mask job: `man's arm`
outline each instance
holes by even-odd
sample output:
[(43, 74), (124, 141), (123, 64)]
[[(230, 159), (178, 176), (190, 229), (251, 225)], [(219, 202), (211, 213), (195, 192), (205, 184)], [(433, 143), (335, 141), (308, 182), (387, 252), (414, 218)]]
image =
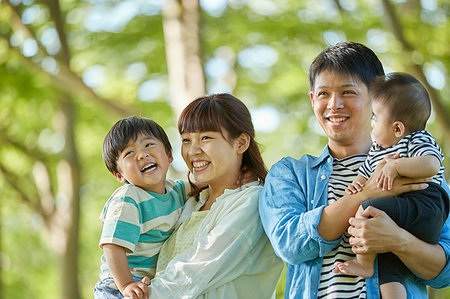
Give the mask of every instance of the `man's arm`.
[(321, 237), (327, 240), (334, 240), (338, 238), (347, 230), (349, 219), (354, 216), (360, 204), (365, 201), (371, 198), (391, 196), (395, 196), (407, 192), (424, 189), (429, 186), (425, 182), (430, 180), (424, 179), (416, 179), (401, 177), (394, 181), (392, 190), (383, 190), (377, 187), (376, 179), (384, 165), (386, 164), (386, 161), (381, 161), (370, 178), (367, 181), (362, 191), (355, 194), (346, 194), (340, 199), (324, 208), (317, 229)]
[[(292, 264), (297, 264), (302, 262), (311, 260), (324, 255), (331, 251), (339, 241), (340, 235), (335, 240), (329, 241), (324, 240), (317, 232), (317, 226), (324, 206), (318, 204), (314, 207), (312, 202), (310, 202), (313, 196), (323, 196), (320, 194), (316, 195), (314, 190), (319, 190), (326, 189), (326, 181), (319, 178), (316, 181), (316, 185), (308, 185), (307, 179), (317, 174), (308, 171), (307, 166), (301, 163), (294, 162), (292, 158), (284, 158), (272, 166), (266, 178), (264, 188), (260, 195), (259, 204), (259, 211), (264, 229), (273, 247), (276, 254), (286, 262)], [(317, 184), (325, 184), (318, 188)], [(320, 200), (316, 198), (314, 202), (316, 203)], [(310, 195), (306, 194), (311, 191)]]

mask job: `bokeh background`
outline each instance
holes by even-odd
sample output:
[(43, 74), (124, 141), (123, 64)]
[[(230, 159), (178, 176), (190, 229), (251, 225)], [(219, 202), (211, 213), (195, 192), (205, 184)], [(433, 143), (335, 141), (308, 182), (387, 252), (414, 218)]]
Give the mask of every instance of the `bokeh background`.
[[(175, 160), (169, 172), (171, 178), (186, 178), (186, 169), (180, 155), (180, 140), (176, 127), (177, 115), (190, 100), (207, 93), (230, 92), (242, 100), (250, 108), (267, 167), (286, 155), (297, 157), (307, 153), (318, 154), (327, 142), (312, 113), (308, 94), (307, 71), (314, 57), (329, 45), (348, 40), (364, 43), (375, 51), (384, 64), (386, 72), (397, 71), (410, 72), (424, 82), (431, 94), (434, 110), (428, 126), (449, 158), (450, 122), (450, 88), (447, 83), (450, 66), (450, 1), (443, 0), (165, 0), (0, 0), (0, 298), (93, 298), (92, 289), (98, 278), (101, 251), (98, 247), (101, 225), (98, 217), (107, 198), (119, 184), (103, 165), (101, 154), (102, 141), (110, 127), (120, 118), (131, 115), (140, 115), (153, 118), (165, 128), (173, 144)], [(450, 290), (430, 291), (430, 298), (450, 298)], [(281, 277), (276, 296), (282, 299), (285, 280)], [(444, 165), (450, 169), (448, 157)]]

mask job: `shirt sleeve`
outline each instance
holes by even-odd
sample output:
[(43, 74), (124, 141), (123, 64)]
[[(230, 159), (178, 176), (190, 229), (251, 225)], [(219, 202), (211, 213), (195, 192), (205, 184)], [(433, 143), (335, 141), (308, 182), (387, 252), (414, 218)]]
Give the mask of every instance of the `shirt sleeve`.
[(439, 159), (442, 166), (443, 154), (441, 149), (433, 137), (428, 133), (424, 134), (418, 134), (412, 138), (408, 144), (408, 156), (411, 157), (430, 155), (432, 155)]
[(367, 158), (359, 168), (358, 170), (358, 174), (362, 175), (364, 178), (369, 179), (373, 171), (371, 168), (370, 162)]
[(140, 236), (140, 222), (139, 209), (137, 203), (130, 197), (125, 196), (121, 197), (116, 197), (109, 200), (105, 207), (101, 218), (104, 223), (100, 240), (100, 248), (105, 244), (114, 244), (125, 248), (129, 252), (133, 252)]
[[(442, 229), (442, 232), (440, 237), (440, 241), (438, 243), (443, 249), (445, 253), (446, 257), (446, 264), (443, 269), (440, 273), (435, 279), (423, 282), (433, 288), (444, 288), (450, 286), (450, 227), (450, 217), (448, 217)], [(444, 181), (441, 186), (450, 194), (449, 188), (445, 180)]]
[(244, 194), (247, 198), (231, 209), (229, 213), (219, 219), (209, 233), (199, 238), (198, 242), (177, 256), (167, 265), (166, 269), (161, 275), (154, 278), (149, 287), (149, 298), (195, 298), (219, 282), (223, 284), (236, 278), (240, 274), (234, 269), (244, 266), (255, 254), (251, 253), (264, 234), (257, 211), (258, 192), (252, 194)]
[(318, 233), (317, 228), (324, 205), (312, 209), (312, 204), (308, 206), (308, 200), (312, 200), (314, 195), (309, 198), (306, 193), (306, 188), (311, 188), (312, 195), (316, 186), (307, 184), (307, 179), (309, 183), (315, 180), (308, 178), (308, 173), (305, 168), (304, 173), (297, 173), (297, 176), (303, 178), (302, 187), (295, 174), (291, 163), (287, 160), (283, 159), (272, 166), (266, 178), (264, 188), (260, 196), (259, 209), (263, 226), (276, 254), (286, 262), (292, 264), (296, 264), (314, 259), (325, 255), (333, 249), (340, 239), (333, 241), (326, 241)]

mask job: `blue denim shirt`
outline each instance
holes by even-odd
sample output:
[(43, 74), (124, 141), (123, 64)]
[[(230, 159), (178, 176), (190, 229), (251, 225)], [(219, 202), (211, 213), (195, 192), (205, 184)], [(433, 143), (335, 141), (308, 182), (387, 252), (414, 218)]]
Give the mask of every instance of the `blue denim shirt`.
[[(320, 157), (305, 155), (297, 160), (290, 157), (284, 158), (272, 166), (265, 181), (264, 189), (260, 196), (259, 207), (261, 217), (264, 228), (271, 242), (276, 254), (286, 262), (287, 268), (285, 298), (316, 298), (319, 286), (323, 257), (333, 249), (341, 240), (326, 241), (318, 233), (317, 228), (323, 208), (328, 205), (328, 180), (332, 173), (333, 159), (326, 145)], [(409, 298), (427, 298), (426, 285), (436, 288), (441, 288), (450, 286), (450, 222), (448, 218), (443, 228), (439, 244), (443, 247), (447, 258), (446, 266), (436, 278), (427, 282), (411, 275), (405, 279), (405, 285)], [(380, 298), (377, 270), (375, 266), (375, 274), (370, 278), (366, 279), (367, 298)], [(443, 188), (450, 193), (447, 185), (444, 181)]]

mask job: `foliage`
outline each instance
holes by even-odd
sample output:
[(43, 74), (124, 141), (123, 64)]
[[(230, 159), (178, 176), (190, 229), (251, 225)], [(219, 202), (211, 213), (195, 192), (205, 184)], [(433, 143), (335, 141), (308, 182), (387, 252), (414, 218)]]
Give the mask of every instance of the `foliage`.
[[(101, 251), (97, 246), (102, 224), (97, 218), (105, 201), (118, 184), (103, 166), (101, 155), (102, 140), (113, 123), (126, 114), (140, 114), (153, 118), (166, 129), (176, 149), (179, 143), (175, 127), (177, 122), (171, 111), (161, 6), (162, 1), (85, 1), (63, 0), (59, 3), (65, 21), (64, 30), (71, 56), (69, 69), (97, 95), (92, 96), (79, 87), (73, 88), (62, 79), (63, 71), (54, 66), (53, 59), (58, 59), (57, 46), (51, 44), (55, 22), (50, 18), (49, 1), (27, 0), (2, 1), (0, 8), (0, 72), (2, 80), (0, 87), (0, 143), (0, 150), (1, 230), (1, 296), (15, 298), (61, 298), (60, 261), (55, 254), (45, 221), (34, 205), (23, 200), (22, 194), (36, 200), (35, 177), (36, 161), (41, 161), (46, 165), (53, 188), (58, 184), (58, 165), (63, 157), (67, 139), (61, 132), (61, 115), (62, 99), (68, 93), (73, 101), (76, 122), (74, 127), (77, 155), (81, 165), (79, 262), (78, 273), (82, 298), (91, 298), (93, 287), (98, 277)], [(268, 167), (282, 157), (289, 155), (296, 157), (306, 153), (318, 154), (326, 142), (311, 113), (307, 79), (308, 67), (314, 57), (329, 44), (344, 40), (362, 42), (376, 51), (388, 71), (409, 71), (412, 63), (420, 64), (448, 114), (450, 90), (445, 82), (450, 65), (448, 50), (449, 39), (448, 4), (445, 0), (427, 1), (405, 0), (391, 3), (400, 15), (400, 20), (405, 37), (413, 48), (412, 54), (407, 53), (387, 24), (381, 1), (283, 0), (279, 1), (223, 0), (224, 6), (208, 6), (209, 1), (202, 1), (200, 37), (208, 92), (228, 91), (244, 101), (254, 114), (256, 124), (258, 111), (272, 111), (261, 122), (275, 125), (258, 127), (257, 138), (263, 147), (265, 160)], [(15, 10), (39, 42), (39, 50), (32, 56), (33, 44), (24, 30), (11, 21)], [(445, 126), (433, 119), (429, 125), (448, 157), (450, 149), (444, 144)], [(54, 189), (57, 207), (64, 209), (68, 202)], [(121, 113), (111, 105), (121, 105)], [(108, 27), (108, 22), (120, 25)], [(20, 191), (14, 189), (11, 184), (16, 184)]]

